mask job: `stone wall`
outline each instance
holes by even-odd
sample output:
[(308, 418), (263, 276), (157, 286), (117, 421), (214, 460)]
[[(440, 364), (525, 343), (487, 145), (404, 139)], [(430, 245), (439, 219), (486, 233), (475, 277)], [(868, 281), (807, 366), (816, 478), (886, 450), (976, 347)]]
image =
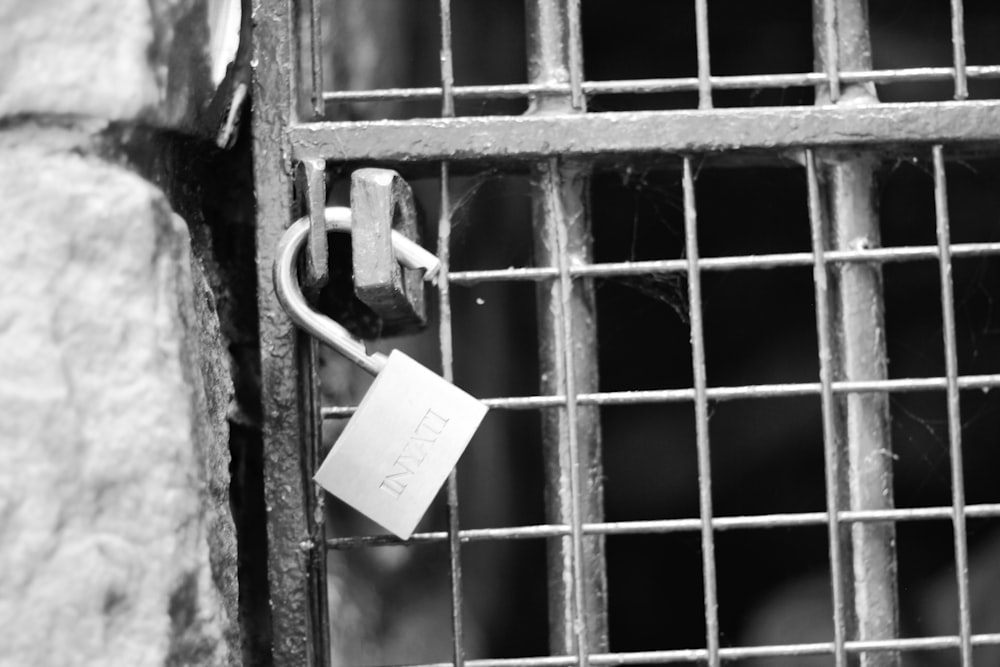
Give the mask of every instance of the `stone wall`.
[(180, 144), (188, 157), (217, 153), (202, 122), (214, 91), (208, 76), (206, 2), (199, 0), (13, 0), (0, 6), (0, 377), (0, 665), (234, 665), (245, 663), (239, 628), (236, 534), (230, 504), (230, 428), (226, 415), (236, 413), (230, 353), (232, 335), (222, 336), (216, 305), (225, 279), (213, 258), (205, 192), (187, 181), (189, 173), (161, 157)]

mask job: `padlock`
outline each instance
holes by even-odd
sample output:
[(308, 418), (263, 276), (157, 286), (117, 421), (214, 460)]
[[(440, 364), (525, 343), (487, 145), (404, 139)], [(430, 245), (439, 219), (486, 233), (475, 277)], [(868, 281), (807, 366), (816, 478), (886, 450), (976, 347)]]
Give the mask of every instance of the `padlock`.
[[(402, 539), (409, 538), (475, 433), (488, 410), (484, 404), (396, 349), (387, 356), (366, 351), (365, 344), (331, 319), (308, 308), (296, 277), (297, 258), (309, 231), (308, 217), (295, 222), (281, 238), (275, 259), (273, 277), (278, 300), (295, 323), (373, 375), (376, 379), (313, 479), (325, 489)], [(437, 258), (399, 234), (393, 233), (392, 244), (398, 259), (410, 268), (423, 268), (436, 273)], [(331, 207), (324, 211), (328, 230), (350, 230), (350, 209)]]

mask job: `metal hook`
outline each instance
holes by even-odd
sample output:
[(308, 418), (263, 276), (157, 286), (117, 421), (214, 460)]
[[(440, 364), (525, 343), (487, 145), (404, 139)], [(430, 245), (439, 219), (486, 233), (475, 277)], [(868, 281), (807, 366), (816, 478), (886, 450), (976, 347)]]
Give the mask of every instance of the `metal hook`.
[[(322, 342), (331, 347), (372, 375), (377, 375), (387, 363), (387, 356), (378, 352), (369, 354), (362, 340), (354, 336), (345, 328), (330, 318), (311, 309), (304, 297), (298, 282), (296, 268), (298, 256), (309, 234), (310, 220), (307, 216), (298, 220), (288, 228), (279, 243), (273, 267), (273, 282), (279, 302), (292, 320), (299, 326)], [(401, 234), (392, 231), (392, 245), (398, 261), (408, 268), (425, 270), (424, 280), (435, 281), (440, 267), (437, 257)], [(324, 211), (326, 231), (351, 232), (351, 209), (344, 207), (326, 207)]]

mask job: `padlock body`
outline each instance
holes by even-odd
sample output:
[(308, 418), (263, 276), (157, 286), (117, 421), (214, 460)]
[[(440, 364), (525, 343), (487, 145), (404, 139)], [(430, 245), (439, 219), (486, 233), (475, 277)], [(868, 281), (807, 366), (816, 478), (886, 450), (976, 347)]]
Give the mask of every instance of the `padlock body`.
[(487, 412), (484, 404), (401, 352), (394, 350), (315, 476), (315, 480), (325, 489), (401, 538), (409, 538), (457, 462)]

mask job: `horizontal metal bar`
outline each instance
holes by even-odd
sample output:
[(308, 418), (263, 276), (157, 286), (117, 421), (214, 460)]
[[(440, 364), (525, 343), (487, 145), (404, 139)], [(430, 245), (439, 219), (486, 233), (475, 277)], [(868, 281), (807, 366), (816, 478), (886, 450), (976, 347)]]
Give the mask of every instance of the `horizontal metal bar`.
[[(826, 525), (829, 515), (825, 512), (815, 512), (719, 517), (712, 517), (711, 528), (718, 531), (730, 530), (816, 526)], [(583, 525), (584, 533), (590, 535), (637, 535), (694, 532), (702, 528), (701, 518), (589, 523)], [(938, 507), (843, 511), (836, 517), (841, 524), (941, 520), (952, 519), (954, 512), (951, 506)], [(473, 542), (564, 537), (570, 534), (569, 525), (532, 525), (511, 527), (461, 530), (458, 538), (464, 543)], [(445, 530), (415, 534), (405, 542), (392, 535), (383, 535), (331, 538), (326, 541), (327, 548), (336, 550), (397, 545), (413, 546), (441, 542), (449, 538)], [(1000, 503), (967, 505), (965, 512), (967, 518), (1000, 518)]]
[[(811, 252), (700, 258), (697, 262), (700, 270), (717, 270), (766, 269), (790, 267), (811, 267), (815, 259)], [(570, 272), (573, 277), (610, 277), (675, 273), (684, 273), (687, 269), (687, 259), (661, 260), (602, 263), (571, 267)], [(939, 251), (938, 246), (906, 246), (843, 251), (830, 251), (823, 254), (827, 264), (857, 262), (882, 263), (938, 259)], [(467, 285), (484, 282), (511, 281), (538, 281), (556, 278), (558, 274), (557, 269), (546, 267), (526, 267), (485, 270), (450, 272), (447, 279), (453, 284)], [(962, 258), (1000, 254), (1000, 242), (988, 243), (958, 244), (952, 246), (951, 257)]]
[[(588, 95), (605, 94), (645, 94), (698, 91), (698, 77), (680, 77), (627, 80), (587, 81), (582, 84), (583, 92)], [(812, 72), (708, 77), (713, 90), (808, 87), (826, 82), (826, 74)], [(845, 83), (877, 83), (881, 84), (942, 81), (951, 81), (955, 75), (954, 69), (946, 67), (923, 67), (850, 72), (841, 72), (838, 79)], [(323, 100), (328, 103), (399, 101), (419, 101), (439, 99), (443, 94), (441, 86), (330, 91), (323, 92)], [(507, 84), (457, 86), (452, 89), (456, 99), (515, 99), (542, 94), (550, 95), (569, 94), (570, 85), (561, 85), (519, 83)], [(965, 70), (969, 78), (984, 79), (1000, 77), (1000, 65), (970, 66)]]
[[(711, 387), (706, 390), (708, 398), (715, 401), (810, 396), (820, 394), (821, 384), (817, 382)], [(600, 392), (579, 394), (576, 401), (580, 404), (595, 405), (630, 405), (694, 401), (695, 391), (692, 387), (675, 389)], [(943, 390), (947, 388), (947, 377), (927, 377), (923, 378), (902, 378), (872, 381), (840, 381), (832, 383), (834, 392), (840, 394), (878, 392), (900, 393), (907, 392)], [(480, 399), (490, 408), (515, 410), (559, 407), (565, 404), (565, 397), (560, 395), (544, 396), (503, 397)], [(1000, 386), (1000, 374), (959, 376), (958, 389), (967, 390), (975, 389), (988, 390)], [(322, 408), (323, 419), (335, 419), (348, 417), (355, 412), (357, 406), (332, 406)]]
[[(601, 667), (613, 667), (621, 665), (640, 665), (670, 663), (703, 663), (707, 658), (707, 649), (677, 649), (673, 650), (606, 653), (589, 655), (589, 663)], [(718, 651), (722, 660), (733, 660), (760, 657), (792, 657), (810, 655), (828, 655), (833, 653), (833, 642), (743, 647), (723, 647)], [(959, 639), (956, 635), (869, 641), (849, 641), (845, 643), (848, 652), (857, 653), (895, 650), (900, 651), (942, 650), (957, 647)], [(559, 656), (466, 660), (465, 667), (569, 667), (576, 664), (576, 655)], [(973, 646), (1000, 645), (1000, 633), (972, 635)], [(427, 663), (407, 667), (451, 667), (451, 663)]]
[(294, 125), (289, 131), (294, 159), (328, 158), (338, 161), (386, 161), (399, 162), (437, 160), (459, 161), (534, 160), (553, 155), (565, 157), (638, 156), (751, 149), (790, 149), (819, 146), (857, 146), (967, 142), (988, 142), (1000, 140), (1000, 101), (980, 101), (867, 105), (863, 106), (771, 107), (729, 109), (474, 117), (360, 122), (323, 122)]

